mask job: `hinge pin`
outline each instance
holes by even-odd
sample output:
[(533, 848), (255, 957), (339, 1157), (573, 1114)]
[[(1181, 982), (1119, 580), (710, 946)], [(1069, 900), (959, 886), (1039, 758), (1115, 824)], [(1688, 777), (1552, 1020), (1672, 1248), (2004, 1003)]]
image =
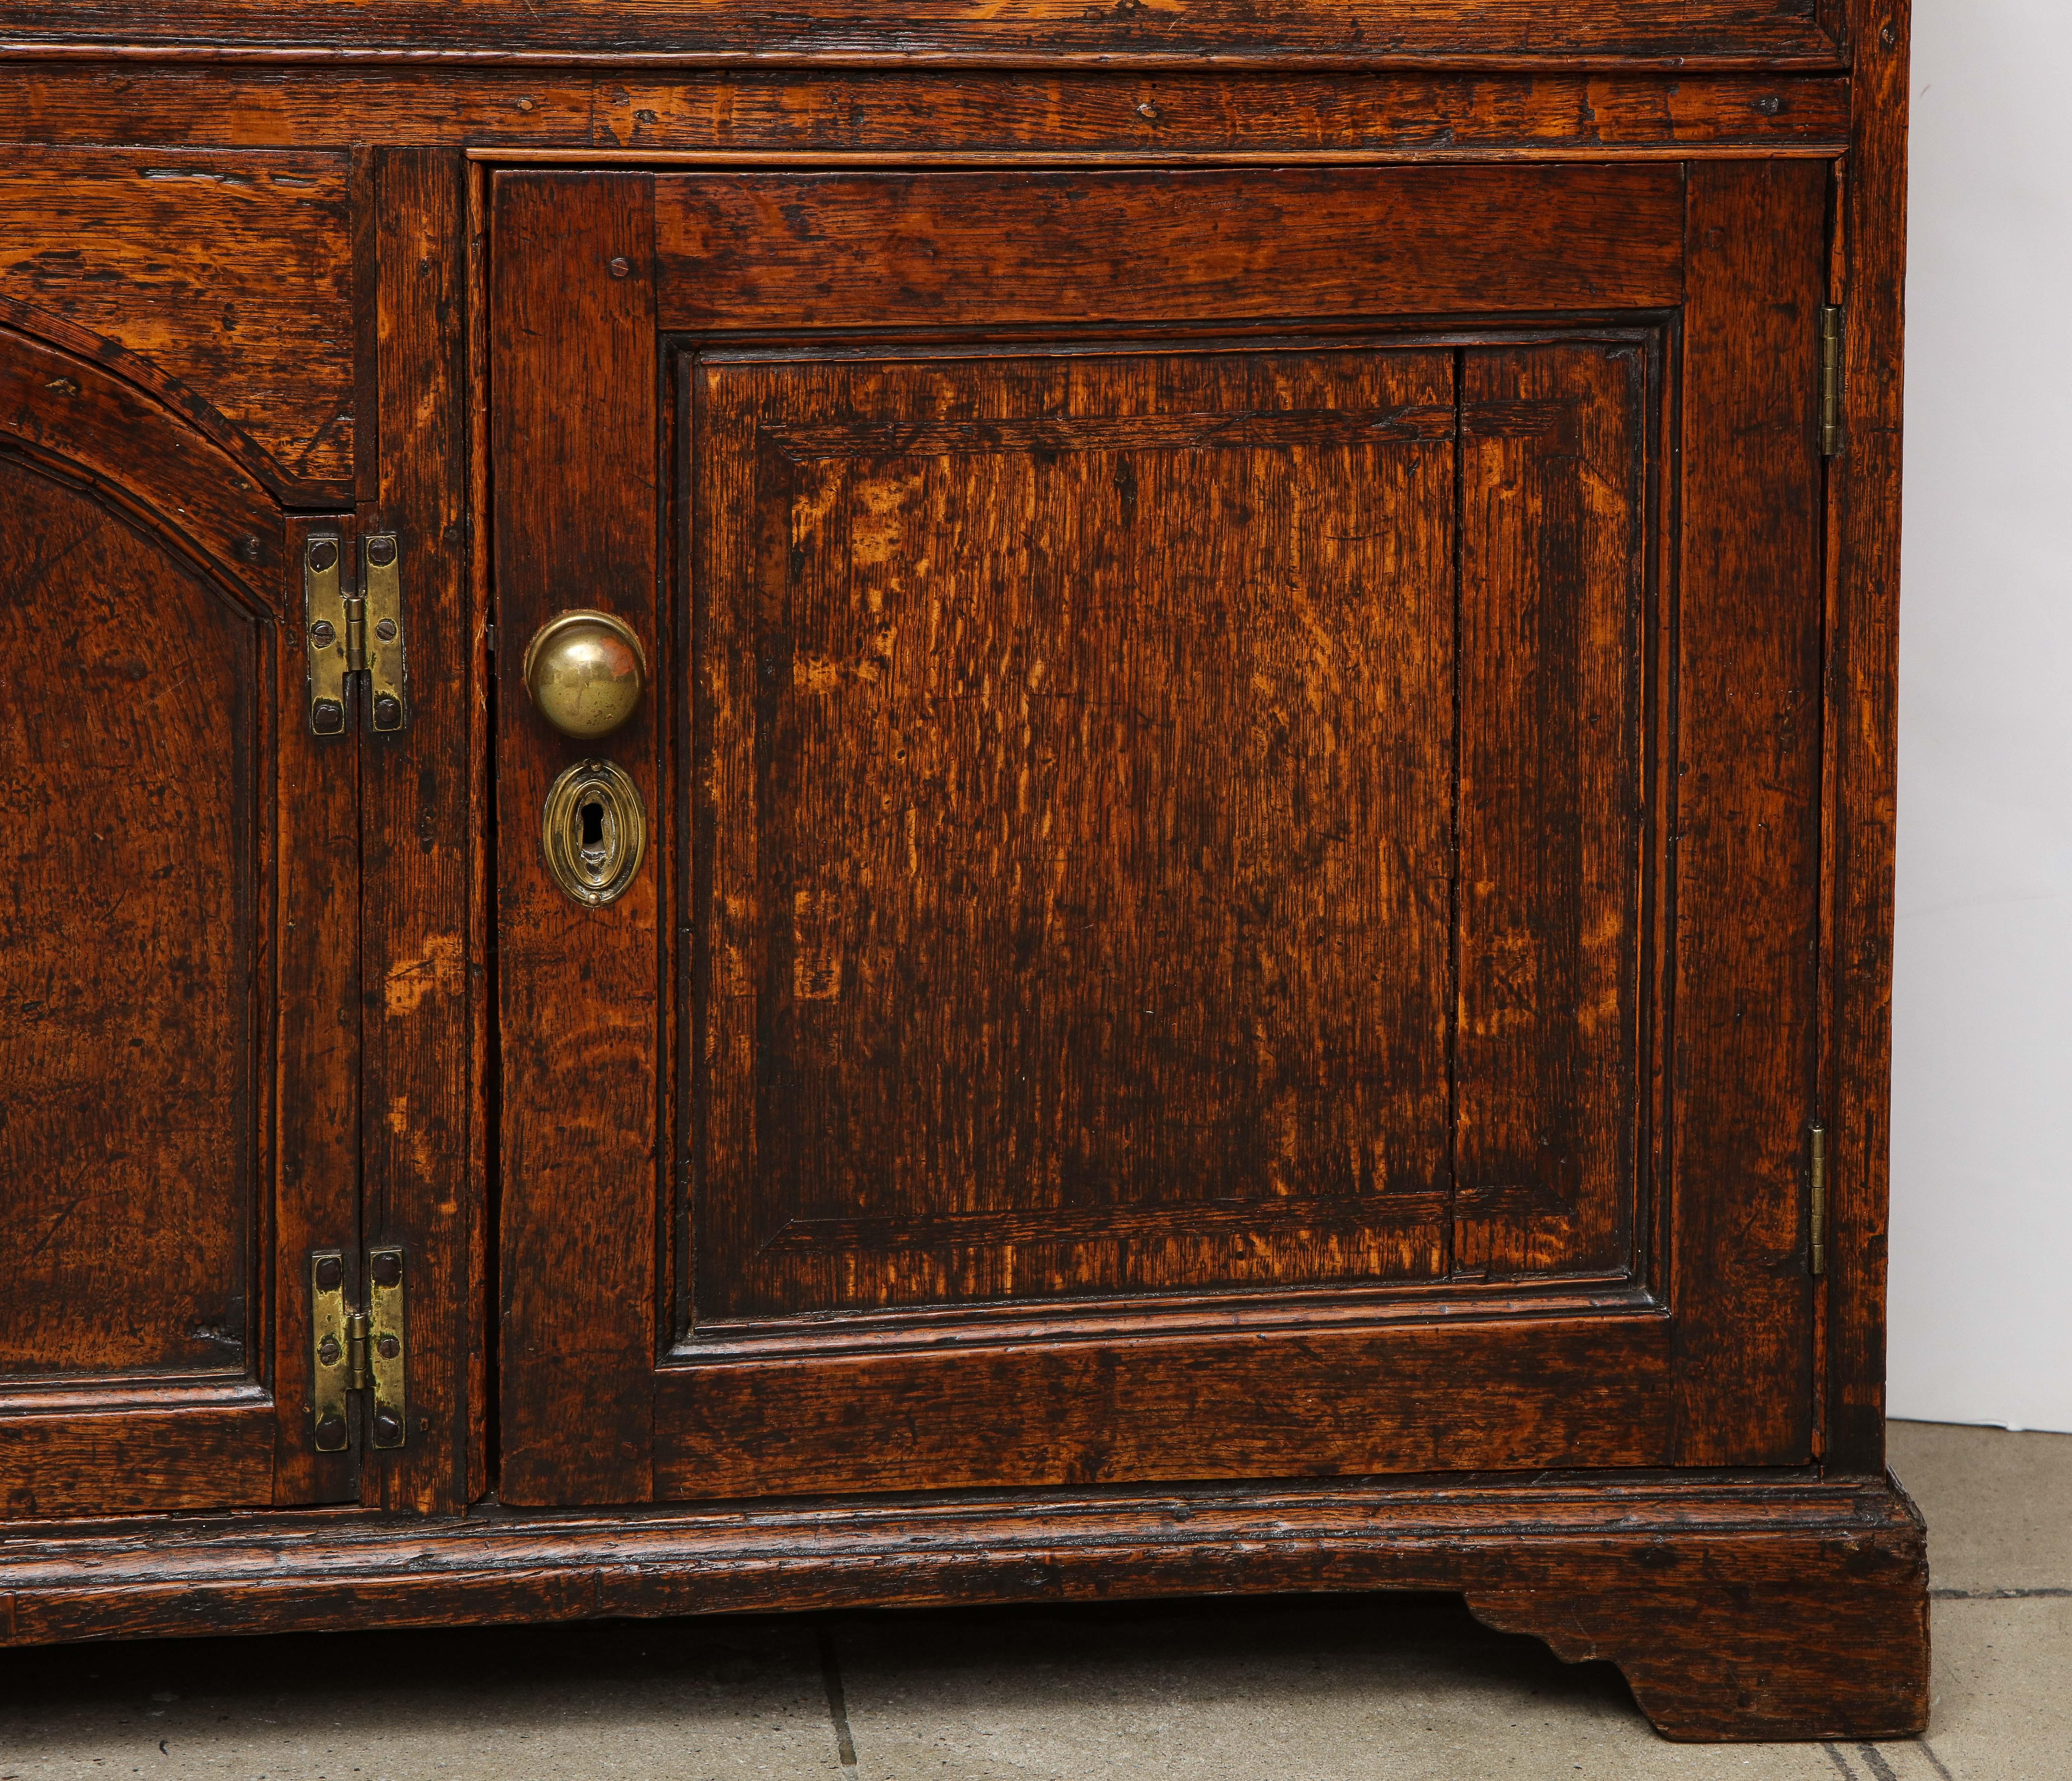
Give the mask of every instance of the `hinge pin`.
[(1810, 1272), (1817, 1278), (1826, 1272), (1825, 1237), (1827, 1185), (1826, 1134), (1823, 1126), (1816, 1122), (1810, 1129), (1809, 1173)]
[(1834, 458), (1841, 451), (1844, 399), (1844, 309), (1836, 306), (1825, 306), (1821, 309), (1819, 425), (1820, 451), (1823, 458)]

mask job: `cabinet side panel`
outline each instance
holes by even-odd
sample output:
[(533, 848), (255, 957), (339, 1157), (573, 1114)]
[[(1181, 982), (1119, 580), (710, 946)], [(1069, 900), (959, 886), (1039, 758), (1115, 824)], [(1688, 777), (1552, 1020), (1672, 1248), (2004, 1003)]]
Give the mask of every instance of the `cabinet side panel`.
[(1677, 724), (1671, 1199), (1675, 1250), (1672, 1291), (1679, 1336), (1679, 1460), (1687, 1464), (1803, 1463), (1810, 1455), (1811, 1355), (1804, 1167), (1814, 1088), (1820, 782), (1821, 478), (1816, 433), (1819, 311), (1826, 292), (1824, 225), (1827, 169), (1822, 163), (1770, 162), (1691, 168), (1689, 300), (1686, 313)]
[(1840, 1471), (1882, 1478), (1885, 1469), (1885, 1289), (1893, 918), (1908, 90), (1910, 23), (1906, 7), (1857, 0), (1854, 33), (1859, 111), (1846, 187), (1848, 318), (1846, 343), (1844, 453), (1833, 463), (1832, 497), (1840, 506), (1842, 556), (1828, 690), (1838, 774), (1833, 978), (1837, 1056), (1832, 1102), (1827, 1463)]

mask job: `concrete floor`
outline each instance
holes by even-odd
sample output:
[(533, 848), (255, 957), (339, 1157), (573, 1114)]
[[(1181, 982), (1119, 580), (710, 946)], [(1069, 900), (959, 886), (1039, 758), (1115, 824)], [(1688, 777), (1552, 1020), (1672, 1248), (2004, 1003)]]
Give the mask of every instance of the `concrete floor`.
[(2072, 1773), (2072, 1438), (1906, 1424), (1893, 1429), (1893, 1466), (1929, 1516), (1934, 1589), (1935, 1703), (1927, 1742), (1880, 1745), (1687, 1746), (1658, 1740), (1608, 1665), (1562, 1666), (1536, 1641), (1486, 1631), (1450, 1598), (1367, 1598), (1260, 1604), (869, 1615), (167, 1643), (12, 1652), (0, 1664), (0, 1780), (360, 1781), (731, 1781), (755, 1776), (865, 1781), (1477, 1781), (1482, 1778), (1813, 1778), (1813, 1781), (2045, 1781)]

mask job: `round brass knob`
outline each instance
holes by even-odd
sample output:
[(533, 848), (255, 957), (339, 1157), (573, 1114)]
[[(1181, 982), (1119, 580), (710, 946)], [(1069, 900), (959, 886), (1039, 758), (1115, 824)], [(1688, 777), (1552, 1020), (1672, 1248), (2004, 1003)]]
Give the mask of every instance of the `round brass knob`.
[(550, 724), (566, 735), (580, 739), (599, 738), (620, 727), (638, 708), (645, 685), (647, 664), (636, 634), (622, 619), (598, 610), (574, 609), (560, 613), (542, 626), (528, 645), (524, 666), (524, 682), (533, 704)]

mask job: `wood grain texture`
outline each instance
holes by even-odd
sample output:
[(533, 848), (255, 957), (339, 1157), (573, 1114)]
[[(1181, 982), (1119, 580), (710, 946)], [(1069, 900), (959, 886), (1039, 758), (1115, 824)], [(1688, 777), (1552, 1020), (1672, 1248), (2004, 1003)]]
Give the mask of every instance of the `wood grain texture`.
[(911, 326), (1067, 322), (1152, 322), (1667, 306), (1682, 297), (1682, 180), (1675, 167), (1475, 167), (1181, 172), (672, 174), (656, 179), (661, 323), (668, 328)]
[(700, 1077), (705, 1140), (691, 1161), (698, 1323), (902, 1305), (1430, 1276), (1443, 1267), (1446, 907), (1453, 549), (1453, 355), (1440, 351), (980, 355), (941, 363), (719, 359), (698, 366), (694, 529), (703, 540), (697, 682)]
[(281, 768), (276, 813), (280, 892), (273, 944), (279, 1003), (271, 1108), (278, 1127), (278, 1185), (259, 1252), (272, 1262), (261, 1274), (259, 1328), (274, 1335), (264, 1375), (278, 1406), (272, 1499), (278, 1505), (351, 1500), (357, 1492), (358, 1455), (319, 1452), (314, 1447), (308, 1255), (314, 1248), (352, 1248), (360, 1228), (362, 1171), (362, 1095), (360, 760), (352, 737), (314, 737), (306, 723), (308, 694), (301, 620), (302, 545), (314, 531), (336, 535), (349, 554), (356, 542), (349, 517), (290, 518), (279, 598), (286, 619), (274, 655), (275, 726)]
[(984, 61), (1326, 59), (1360, 64), (1408, 60), (1619, 58), (1837, 65), (1840, 51), (1815, 11), (1798, 0), (1571, 0), (1556, 17), (1533, 0), (1353, 0), (1334, 8), (1298, 0), (1167, 0), (1124, 10), (1090, 9), (1073, 0), (1004, 0), (976, 10), (952, 0), (912, 0), (894, 22), (859, 14), (832, 0), (738, 6), (717, 13), (691, 0), (645, 0), (635, 6), (550, 0), (515, 17), (495, 0), (192, 0), (171, 16), (132, 0), (92, 0), (68, 7), (62, 31), (35, 0), (0, 4), (0, 44), (102, 42), (223, 51), (248, 47), (310, 55), (382, 52), (405, 60), (434, 52), (478, 55), (486, 60), (705, 60)]
[(1663, 1387), (1672, 1338), (1667, 1318), (1644, 1311), (1619, 1318), (1445, 1324), (1145, 1340), (1121, 1320), (1110, 1340), (996, 1347), (947, 1344), (935, 1350), (732, 1364), (722, 1359), (664, 1372), (656, 1384), (655, 1473), (657, 1500), (1227, 1478), (1348, 1475), (1663, 1463), (1672, 1448), (1671, 1405)]
[(253, 615), (103, 505), (10, 458), (0, 458), (0, 506), (13, 540), (0, 574), (0, 645), (18, 673), (0, 713), (1, 812), (14, 851), (0, 905), (1, 1250), (11, 1258), (10, 1313), (0, 1332), (0, 1375), (174, 1369), (242, 1376), (251, 1362), (251, 1221), (259, 1200), (259, 903), (262, 783), (270, 764), (254, 746), (271, 660)]
[[(505, 1502), (645, 1501), (649, 1496), (652, 1370), (656, 1349), (656, 1221), (666, 1142), (658, 1093), (663, 999), (657, 866), (671, 846), (656, 756), (656, 700), (607, 740), (581, 745), (553, 732), (530, 707), (521, 674), (525, 641), (562, 608), (610, 609), (634, 626), (656, 659), (657, 445), (652, 182), (639, 174), (500, 174), (494, 186), (492, 438), (498, 614), (498, 930), (503, 1101), (501, 1493)], [(649, 860), (620, 901), (594, 911), (567, 900), (547, 874), (540, 841), (541, 804), (556, 774), (592, 754), (613, 759), (634, 776), (648, 803)]]
[(1845, 1488), (1803, 1479), (1601, 1475), (1517, 1482), (1487, 1479), (1128, 1492), (1067, 1491), (535, 1519), (507, 1513), (404, 1524), (327, 1516), (101, 1531), (12, 1545), (0, 1567), (0, 1635), (14, 1644), (93, 1639), (1011, 1601), (1071, 1602), (1294, 1590), (1457, 1590), (1491, 1623), (1547, 1637), (1563, 1656), (1609, 1656), (1632, 1677), (1637, 1701), (1669, 1737), (1864, 1738), (1911, 1735), (1926, 1717), (1926, 1570), (1919, 1514), (1889, 1483)]
[(324, 68), (237, 68), (0, 62), (0, 140), (47, 143), (145, 142), (213, 146), (335, 147), (347, 117), (353, 140), (373, 144), (780, 151), (1009, 151), (1388, 150), (1409, 153), (1539, 152), (1671, 146), (1785, 150), (1843, 146), (1849, 128), (1848, 82), (1818, 75), (1686, 74), (1675, 80), (1619, 73), (1229, 74), (1174, 69), (1149, 72), (832, 71), (810, 76), (780, 70), (738, 69), (665, 78), (567, 70)]
[(0, 482), (14, 566), (0, 604), (17, 680), (0, 718), (9, 821), (20, 856), (1, 922), (0, 1221), (14, 1274), (0, 1435), (0, 1489), (18, 1516), (321, 1500), (347, 1488), (339, 1469), (301, 1463), (307, 1439), (295, 1343), (307, 1347), (306, 1320), (271, 1295), (272, 1262), (352, 1209), (352, 1168), (351, 959), (329, 923), (357, 909), (352, 778), (311, 807), (316, 750), (300, 732), (282, 737), (281, 708), (300, 712), (302, 661), (282, 622), (298, 599), (284, 521), (244, 470), (176, 417), (101, 367), (11, 334), (0, 336)]
[(1681, 483), (1673, 1101), (1675, 1257), (1671, 1291), (1679, 1329), (1679, 1458), (1685, 1463), (1803, 1463), (1811, 1452), (1811, 1278), (1807, 1270), (1804, 1158), (1814, 1101), (1820, 789), (1820, 482), (1816, 433), (1818, 311), (1825, 291), (1824, 168), (1770, 164), (1691, 170), (1691, 256), (1683, 397), (1688, 426)]
[(352, 469), (352, 312), (345, 158), (342, 154), (13, 147), (0, 160), (0, 215), (6, 217), (6, 245), (0, 248), (0, 291), (18, 325), (35, 328), (46, 314), (62, 325), (57, 343), (77, 346), (80, 334), (154, 367), (191, 416), (236, 453), (280, 499), (301, 505), (332, 504), (347, 499)]
[[(1651, 441), (1660, 374), (1645, 338), (1467, 352), (1463, 358), (1462, 452), (1454, 1163), (1463, 1196), (1454, 1266), (1494, 1275), (1631, 1266), (1640, 1074), (1641, 865), (1651, 826), (1640, 759)], [(1538, 1216), (1473, 1217), (1474, 1201), (1506, 1193), (1533, 1205)], [(1528, 406), (1548, 415), (1539, 429), (1499, 424)]]
[(1856, 0), (1851, 17), (1861, 109), (1853, 133), (1846, 191), (1847, 330), (1844, 451), (1831, 468), (1830, 496), (1840, 527), (1837, 614), (1828, 655), (1827, 694), (1838, 782), (1834, 830), (1832, 987), (1836, 1061), (1826, 1106), (1831, 1129), (1827, 1401), (1827, 1463), (1847, 1475), (1877, 1475), (1884, 1471), (1886, 1235), (1888, 1232), (1892, 964), (1897, 753), (1898, 638), (1910, 14), (1906, 4)]
[(409, 1442), (384, 1458), (375, 1501), (427, 1513), (464, 1503), (470, 1406), (463, 1384), (477, 1307), (469, 1264), (475, 1207), (467, 1162), (473, 1102), (467, 1071), (456, 1065), (470, 1052), (471, 975), (483, 966), (471, 938), (472, 716), (467, 672), (474, 630), (467, 607), (467, 446), (462, 162), (450, 150), (385, 150), (376, 162), (380, 489), (363, 529), (393, 531), (403, 542), (410, 712), (409, 728), (389, 735), (364, 733), (364, 1027), (365, 1240), (401, 1244), (409, 1254)]
[(278, 1427), (275, 1406), (255, 1390), (176, 1406), (156, 1405), (146, 1397), (92, 1412), (75, 1406), (55, 1414), (0, 1415), (0, 1515), (19, 1520), (269, 1506), (277, 1500), (273, 1467)]

